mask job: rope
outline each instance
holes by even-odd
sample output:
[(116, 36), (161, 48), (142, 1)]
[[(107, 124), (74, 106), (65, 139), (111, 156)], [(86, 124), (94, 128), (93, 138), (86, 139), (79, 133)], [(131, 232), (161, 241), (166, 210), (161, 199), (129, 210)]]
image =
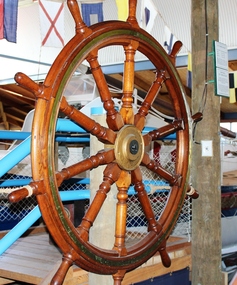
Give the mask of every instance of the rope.
[(9, 194), (14, 191), (17, 190), (22, 189), (18, 187), (16, 188), (0, 188), (0, 193), (3, 194)]
[(16, 191), (24, 188), (27, 189), (28, 193), (28, 196), (27, 194), (26, 198), (32, 196), (33, 194), (33, 188), (29, 185), (25, 185), (25, 186), (18, 188), (20, 187), (14, 188), (0, 188), (0, 194), (9, 194), (13, 192), (14, 191)]

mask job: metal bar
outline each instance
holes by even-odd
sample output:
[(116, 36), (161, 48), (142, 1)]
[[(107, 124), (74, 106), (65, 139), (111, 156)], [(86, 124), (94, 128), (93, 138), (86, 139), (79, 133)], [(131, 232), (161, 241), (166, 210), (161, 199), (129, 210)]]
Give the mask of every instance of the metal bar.
[[(39, 209), (39, 206), (36, 206), (33, 210), (26, 215), (23, 219), (4, 236), (0, 241), (0, 255), (4, 253), (13, 243), (25, 233), (27, 229), (33, 225), (41, 216), (41, 213)], [(77, 190), (75, 191), (69, 191), (61, 192), (60, 194), (62, 201), (66, 201), (79, 200), (89, 199), (90, 195), (89, 191), (87, 190)]]
[(2, 176), (11, 169), (22, 160), (27, 156), (30, 154), (31, 136), (30, 136), (22, 142), (14, 149), (8, 152), (0, 161), (0, 177)]

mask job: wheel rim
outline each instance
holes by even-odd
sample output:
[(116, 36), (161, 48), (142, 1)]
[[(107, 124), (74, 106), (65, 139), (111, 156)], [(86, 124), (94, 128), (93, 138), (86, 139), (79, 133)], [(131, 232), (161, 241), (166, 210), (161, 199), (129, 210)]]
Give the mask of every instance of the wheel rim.
[[(152, 37), (142, 30), (127, 23), (118, 22), (114, 21), (95, 25), (90, 30), (89, 37), (83, 37), (79, 33), (71, 40), (58, 56), (45, 80), (43, 91), (38, 97), (32, 131), (32, 151), (33, 177), (34, 181), (39, 182), (39, 192), (37, 199), (44, 219), (53, 237), (61, 249), (64, 255), (81, 267), (92, 272), (105, 274), (114, 274), (119, 270), (131, 270), (142, 264), (156, 252), (164, 250), (164, 244), (175, 224), (183, 204), (186, 193), (186, 182), (188, 175), (189, 147), (189, 115), (186, 108), (185, 95), (181, 81), (171, 59), (160, 45)], [(90, 66), (99, 91), (104, 88), (104, 84), (98, 80), (101, 70), (97, 62), (97, 51), (111, 45), (118, 45), (123, 46), (128, 57), (124, 72), (125, 80), (125, 87), (122, 107), (113, 121), (114, 109), (110, 102), (111, 96), (100, 94), (107, 113), (107, 121), (110, 125), (107, 129), (106, 137), (101, 137), (97, 134), (91, 133), (101, 140), (113, 145), (114, 152), (111, 159), (107, 152), (104, 159), (108, 165), (113, 164), (113, 168), (129, 175), (135, 187), (147, 219), (151, 219), (147, 235), (140, 241), (131, 247), (124, 245), (127, 254), (121, 254), (120, 250), (114, 249), (110, 251), (99, 248), (88, 242), (84, 232), (74, 226), (65, 213), (58, 191), (59, 178), (56, 174), (54, 162), (54, 154), (55, 132), (59, 110), (70, 116), (79, 125), (84, 128), (93, 123), (90, 118), (85, 118), (81, 115), (70, 115), (72, 110), (63, 98), (63, 93), (69, 80), (78, 66), (86, 59)], [(141, 106), (136, 114), (131, 111), (132, 101), (130, 86), (131, 84), (128, 70), (134, 72), (134, 58), (137, 51), (141, 52), (153, 63), (157, 73), (156, 81), (151, 87), (144, 100), (145, 104)], [(152, 208), (143, 188), (141, 175), (139, 168), (141, 163), (152, 172), (156, 172), (170, 184), (171, 188), (168, 200), (161, 215), (157, 221), (152, 212)], [(167, 127), (158, 129), (145, 135), (142, 134), (146, 116), (162, 85), (166, 85), (171, 98), (174, 115), (174, 121), (169, 123)], [(153, 140), (160, 138), (161, 134), (169, 134), (176, 133), (176, 156), (175, 173), (170, 173), (150, 160), (144, 150), (148, 140)], [(115, 169), (110, 175), (115, 176)], [(120, 145), (125, 142), (125, 147)], [(122, 152), (122, 156), (117, 154)], [(85, 119), (85, 123), (81, 122)]]

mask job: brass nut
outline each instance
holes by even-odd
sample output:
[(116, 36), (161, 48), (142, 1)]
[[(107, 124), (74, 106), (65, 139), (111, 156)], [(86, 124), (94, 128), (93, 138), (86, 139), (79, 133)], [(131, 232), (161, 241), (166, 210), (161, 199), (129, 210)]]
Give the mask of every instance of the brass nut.
[(117, 138), (115, 144), (115, 153), (116, 161), (121, 168), (128, 171), (136, 169), (140, 164), (142, 160), (144, 153), (144, 143), (142, 135), (140, 131), (135, 126), (129, 125), (125, 125), (118, 133)]

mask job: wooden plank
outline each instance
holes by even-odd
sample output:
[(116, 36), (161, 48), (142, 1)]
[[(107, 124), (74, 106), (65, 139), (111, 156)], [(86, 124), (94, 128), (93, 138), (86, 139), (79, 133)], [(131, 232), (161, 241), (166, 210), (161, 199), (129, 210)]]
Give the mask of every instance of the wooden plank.
[(50, 261), (53, 262), (56, 260), (57, 260), (61, 259), (62, 255), (59, 253), (53, 252), (51, 251), (47, 252), (43, 252), (37, 254), (37, 256), (34, 252), (30, 251), (25, 251), (14, 249), (9, 249), (3, 254), (3, 258), (4, 256), (8, 257), (11, 256), (17, 258), (30, 259), (34, 260), (35, 259), (42, 262), (46, 261)]
[(38, 235), (32, 236), (20, 238), (17, 240), (16, 241), (14, 244), (17, 244), (23, 242), (21, 243), (28, 242), (30, 244), (41, 244), (46, 245), (50, 244), (49, 240), (49, 236), (46, 234), (40, 234)]
[(40, 244), (34, 243), (36, 244), (31, 243), (26, 240), (22, 240), (21, 242), (17, 242), (12, 245), (8, 250), (12, 249), (16, 249), (24, 251), (28, 249), (29, 252), (31, 250), (36, 253), (40, 253), (40, 251), (46, 253), (47, 251), (51, 253), (56, 253), (58, 254), (62, 252), (58, 248), (53, 245), (47, 244)]
[(2, 256), (2, 257), (9, 256), (19, 256), (23, 258), (30, 258), (40, 260), (43, 262), (45, 260), (51, 260), (51, 261), (60, 259), (61, 256), (62, 258), (62, 254), (59, 252), (58, 252), (51, 250), (47, 250), (49, 251), (43, 250), (45, 251), (38, 249), (29, 249), (24, 250), (24, 248), (20, 247), (14, 247), (16, 248), (11, 248), (6, 251)]
[(28, 242), (28, 239), (22, 238), (23, 239), (19, 239), (9, 248), (20, 247), (26, 248), (24, 247), (33, 248), (41, 248), (41, 250), (50, 250), (50, 248), (56, 248), (59, 253), (59, 249), (52, 244), (49, 244), (49, 242), (40, 240), (34, 240), (36, 241), (29, 240)]
[[(3, 257), (0, 260), (1, 263), (16, 264), (21, 267), (23, 266), (25, 267), (29, 267), (33, 269), (41, 268), (42, 270), (46, 270), (52, 266), (50, 265), (56, 262), (54, 261), (60, 260), (61, 260), (61, 255), (57, 260), (53, 259), (47, 259), (49, 260), (39, 259), (38, 260), (37, 256), (33, 258), (31, 257), (23, 256), (11, 255), (7, 255)], [(2, 265), (0, 265), (0, 268), (2, 268)]]
[(0, 102), (0, 116), (2, 119), (5, 129), (7, 130), (11, 129), (9, 127), (9, 122), (7, 121), (7, 117), (5, 112), (4, 111), (3, 105), (1, 101)]
[(14, 281), (8, 279), (2, 278), (0, 278), (0, 285), (4, 285), (13, 283)]
[(44, 262), (42, 265), (42, 261), (40, 262), (36, 262), (30, 259), (25, 259), (18, 257), (20, 258), (6, 256), (5, 258), (0, 259), (1, 264), (0, 266), (0, 270), (3, 269), (7, 270), (7, 268), (12, 271), (23, 272), (29, 272), (29, 276), (33, 274), (40, 277), (44, 277), (50, 269), (52, 267), (52, 263), (48, 262)]
[(42, 276), (37, 276), (38, 271), (33, 273), (36, 275), (32, 275), (32, 269), (27, 268), (26, 267), (24, 272), (19, 272), (19, 266), (17, 265), (14, 266), (10, 265), (10, 268), (8, 264), (5, 264), (1, 266), (0, 272), (0, 276), (5, 278), (15, 280), (32, 284), (40, 284), (38, 283), (42, 280)]
[(223, 173), (222, 184), (224, 186), (226, 186), (237, 185), (237, 170), (233, 170), (235, 171), (231, 171), (225, 172)]
[(12, 245), (3, 255), (4, 257), (4, 254), (9, 254), (16, 250), (23, 253), (22, 254), (23, 256), (26, 255), (31, 255), (29, 254), (35, 255), (39, 254), (40, 255), (44, 254), (46, 256), (55, 256), (55, 258), (58, 258), (61, 254), (61, 253), (58, 248), (52, 245), (46, 244), (47, 245), (39, 244), (40, 245), (29, 243), (25, 240), (19, 243), (19, 242)]
[(45, 235), (37, 235), (18, 239), (0, 258), (0, 276), (6, 278), (19, 281), (26, 282), (32, 284), (39, 284), (41, 280), (45, 278), (54, 267), (57, 262), (61, 262), (62, 255), (58, 248), (53, 245), (49, 244), (49, 236), (44, 234)]
[[(54, 263), (50, 263), (44, 266), (43, 266), (42, 262), (38, 264), (42, 267), (40, 269), (35, 267), (34, 265), (29, 267), (28, 268), (26, 264), (22, 265), (21, 262), (23, 261), (19, 260), (20, 263), (15, 262), (17, 263), (13, 264), (10, 259), (10, 263), (6, 262), (2, 267), (1, 265), (0, 274), (1, 276), (9, 279), (16, 280), (33, 284), (48, 285), (61, 264), (61, 259)], [(73, 273), (73, 268), (70, 268), (67, 273), (66, 277), (65, 278), (65, 282), (68, 282), (68, 284), (73, 285), (73, 278), (74, 280)], [(1, 283), (4, 284), (8, 284), (6, 283)]]
[[(29, 228), (23, 235), (23, 236), (27, 236), (37, 234), (47, 233), (48, 235), (48, 231), (44, 225), (40, 225), (38, 226)], [(3, 231), (0, 231), (0, 238), (1, 238), (11, 231), (12, 230), (7, 230)]]
[[(58, 269), (61, 264), (61, 260), (57, 262), (53, 266), (50, 271), (44, 279), (43, 278), (39, 285), (46, 285), (50, 284), (51, 281)], [(70, 267), (65, 277), (63, 284), (64, 285), (68, 284), (69, 285), (76, 285), (75, 280), (75, 278), (73, 278), (73, 267)]]
[[(27, 242), (31, 243), (35, 244), (33, 243), (46, 244), (50, 244), (49, 239), (49, 235), (45, 234), (41, 234), (37, 235), (32, 235), (27, 237)], [(21, 239), (24, 240), (24, 238)]]
[(231, 284), (231, 281), (229, 284), (228, 279), (228, 272), (222, 272), (223, 280), (223, 285), (229, 285), (227, 284), (232, 285), (234, 284)]
[(76, 284), (84, 285), (88, 285), (88, 272), (78, 267), (74, 266), (73, 271), (73, 276), (76, 281)]
[(61, 261), (58, 261), (58, 263), (57, 261), (48, 273), (41, 281), (39, 284), (40, 285), (45, 285), (49, 284), (53, 277), (57, 271), (61, 263)]

